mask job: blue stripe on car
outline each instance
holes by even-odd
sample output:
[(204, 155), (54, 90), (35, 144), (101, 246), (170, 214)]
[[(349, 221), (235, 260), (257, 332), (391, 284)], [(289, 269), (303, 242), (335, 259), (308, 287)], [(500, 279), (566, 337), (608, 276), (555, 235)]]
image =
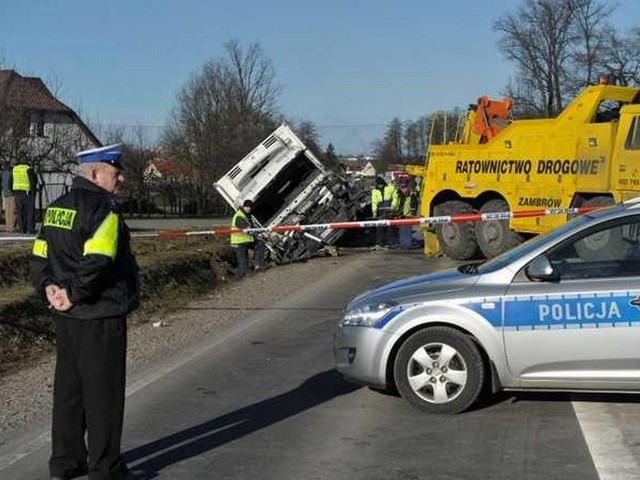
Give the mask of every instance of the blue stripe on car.
[(378, 329), (382, 329), (386, 325), (394, 318), (404, 310), (404, 306), (396, 306), (391, 310), (376, 323), (374, 327)]
[[(469, 302), (465, 306), (483, 317), (495, 327), (502, 327), (501, 312), (504, 308), (504, 329), (521, 330), (563, 328), (592, 328), (626, 326), (632, 326), (640, 323), (640, 309), (637, 304), (638, 295), (634, 292), (618, 293), (549, 295), (530, 295)], [(486, 307), (495, 304), (494, 308)]]
[[(640, 325), (640, 296), (635, 292), (626, 292), (591, 294), (539, 295), (529, 295), (501, 298), (488, 298), (470, 301), (459, 305), (478, 314), (496, 328), (503, 327), (502, 317), (504, 312), (504, 328), (510, 330), (562, 329), (624, 327)], [(382, 329), (406, 309), (399, 305), (390, 311), (375, 324), (375, 328)]]

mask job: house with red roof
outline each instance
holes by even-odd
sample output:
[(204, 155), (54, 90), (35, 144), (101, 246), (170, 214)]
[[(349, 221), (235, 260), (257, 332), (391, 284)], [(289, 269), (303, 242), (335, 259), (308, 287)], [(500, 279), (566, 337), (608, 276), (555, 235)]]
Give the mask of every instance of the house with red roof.
[(145, 177), (150, 183), (165, 182), (176, 182), (188, 180), (193, 176), (193, 169), (187, 164), (173, 159), (158, 157), (151, 161), (145, 171)]
[(165, 213), (176, 214), (183, 214), (188, 206), (191, 198), (192, 188), (191, 189), (194, 172), (190, 165), (181, 161), (160, 155), (150, 161), (144, 173), (145, 182), (149, 185), (151, 200), (155, 206), (157, 208)]
[(0, 162), (7, 162), (10, 158), (27, 159), (36, 172), (43, 186), (37, 204), (42, 208), (66, 190), (70, 184), (76, 152), (101, 146), (101, 142), (74, 110), (56, 98), (40, 78), (22, 76), (14, 70), (0, 70)]
[(24, 77), (13, 70), (0, 70), (0, 126), (3, 136), (47, 138), (51, 138), (56, 128), (67, 129), (74, 126), (82, 138), (78, 139), (82, 143), (86, 143), (87, 147), (83, 149), (101, 146), (101, 142), (76, 113), (75, 111), (56, 98), (41, 79), (37, 77)]

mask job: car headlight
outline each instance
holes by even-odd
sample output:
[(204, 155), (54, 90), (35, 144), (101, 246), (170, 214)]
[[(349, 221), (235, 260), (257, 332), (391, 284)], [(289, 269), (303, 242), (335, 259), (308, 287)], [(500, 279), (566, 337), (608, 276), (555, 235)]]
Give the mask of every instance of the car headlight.
[(397, 304), (397, 302), (391, 301), (383, 301), (361, 306), (348, 310), (343, 317), (341, 323), (342, 326), (372, 326), (394, 308)]

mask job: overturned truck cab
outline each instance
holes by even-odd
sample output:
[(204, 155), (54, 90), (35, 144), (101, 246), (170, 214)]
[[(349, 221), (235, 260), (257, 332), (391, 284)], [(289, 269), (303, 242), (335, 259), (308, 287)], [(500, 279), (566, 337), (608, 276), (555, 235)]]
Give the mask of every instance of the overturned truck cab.
[[(362, 192), (350, 189), (343, 177), (325, 167), (315, 154), (297, 137), (288, 125), (284, 123), (214, 184), (215, 188), (235, 210), (246, 200), (253, 200), (252, 222), (255, 226), (268, 228), (279, 225), (320, 224), (353, 220), (361, 206)], [(307, 258), (326, 245), (334, 245), (344, 231), (325, 228), (307, 232), (267, 233), (265, 241), (274, 261), (279, 264)]]

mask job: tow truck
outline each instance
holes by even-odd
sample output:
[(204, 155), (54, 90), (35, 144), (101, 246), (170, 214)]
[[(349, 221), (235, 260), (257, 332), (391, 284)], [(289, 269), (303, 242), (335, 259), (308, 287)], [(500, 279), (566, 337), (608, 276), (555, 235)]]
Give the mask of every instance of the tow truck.
[[(425, 165), (408, 166), (408, 172), (422, 177), (421, 216), (498, 212), (535, 209), (598, 206), (617, 203), (640, 195), (640, 87), (612, 85), (603, 81), (597, 85), (587, 86), (556, 118), (512, 120), (511, 116), (512, 104), (508, 99), (497, 101), (482, 97), (468, 113), (462, 133), (454, 142), (428, 145)], [(481, 257), (491, 258), (511, 248), (531, 236), (549, 231), (568, 220), (567, 215), (549, 215), (535, 218), (516, 218), (476, 223), (460, 223), (440, 224), (435, 227), (436, 242), (431, 238), (425, 241), (426, 253), (434, 253), (440, 249), (452, 259), (463, 260)]]

